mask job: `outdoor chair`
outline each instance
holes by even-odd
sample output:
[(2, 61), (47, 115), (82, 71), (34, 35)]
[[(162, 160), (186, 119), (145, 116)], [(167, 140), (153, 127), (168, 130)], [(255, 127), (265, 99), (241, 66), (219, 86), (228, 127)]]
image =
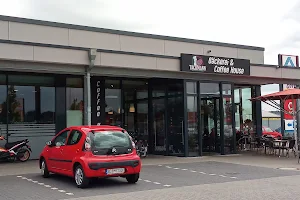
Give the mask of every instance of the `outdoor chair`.
[(286, 150), (287, 152), (286, 156), (289, 157), (289, 154), (292, 149), (292, 153), (293, 152), (295, 157), (296, 157), (295, 146), (295, 141), (293, 138), (291, 141), (290, 139), (288, 146)]
[(280, 153), (282, 151), (283, 156), (284, 154), (285, 149), (287, 152), (289, 149), (289, 142), (290, 144), (289, 140), (284, 140), (286, 141), (282, 141), (281, 145), (279, 147)]

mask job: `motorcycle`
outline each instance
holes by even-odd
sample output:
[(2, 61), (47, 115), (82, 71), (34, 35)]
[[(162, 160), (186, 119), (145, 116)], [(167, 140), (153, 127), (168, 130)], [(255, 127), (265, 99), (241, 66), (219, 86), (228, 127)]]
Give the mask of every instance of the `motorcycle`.
[[(16, 159), (22, 162), (25, 162), (29, 160), (30, 156), (32, 151), (30, 146), (27, 144), (29, 143), (28, 139), (24, 139), (26, 140), (15, 141), (17, 142), (12, 142), (8, 143), (8, 142), (4, 145), (4, 148), (0, 147), (0, 160), (5, 161), (15, 161)], [(4, 137), (0, 135), (0, 140), (5, 140), (7, 141)]]
[(145, 142), (141, 140), (137, 141), (136, 139), (136, 147), (137, 153), (141, 158), (145, 158), (147, 156), (148, 150), (148, 145), (146, 141)]

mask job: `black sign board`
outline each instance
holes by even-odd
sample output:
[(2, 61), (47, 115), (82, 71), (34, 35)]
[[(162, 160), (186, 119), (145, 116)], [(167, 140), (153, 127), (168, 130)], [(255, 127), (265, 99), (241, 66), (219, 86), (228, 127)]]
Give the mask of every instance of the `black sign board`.
[(223, 74), (236, 75), (250, 75), (250, 60), (243, 59), (229, 58), (214, 56), (193, 55), (191, 54), (181, 54), (181, 71), (193, 72), (204, 73)]
[(103, 84), (103, 83), (100, 78), (96, 77), (92, 77), (91, 80), (91, 107), (92, 115), (91, 124), (94, 125), (99, 125), (103, 123), (103, 117), (104, 119), (103, 113), (103, 109), (104, 109), (102, 105), (104, 102), (100, 101), (105, 98), (101, 97), (104, 95)]

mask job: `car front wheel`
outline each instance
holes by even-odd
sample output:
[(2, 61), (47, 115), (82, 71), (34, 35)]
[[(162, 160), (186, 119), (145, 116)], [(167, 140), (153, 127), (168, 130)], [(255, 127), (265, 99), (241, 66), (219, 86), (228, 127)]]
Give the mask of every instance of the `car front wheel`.
[(41, 161), (41, 173), (44, 178), (48, 178), (50, 175), (49, 170), (48, 172), (48, 168), (44, 159)]
[(126, 176), (126, 179), (128, 183), (132, 184), (136, 183), (139, 179), (139, 172), (138, 174), (134, 174)]
[(74, 176), (75, 180), (75, 182), (78, 188), (84, 188), (88, 186), (90, 182), (90, 180), (85, 176), (83, 168), (80, 165), (76, 167)]

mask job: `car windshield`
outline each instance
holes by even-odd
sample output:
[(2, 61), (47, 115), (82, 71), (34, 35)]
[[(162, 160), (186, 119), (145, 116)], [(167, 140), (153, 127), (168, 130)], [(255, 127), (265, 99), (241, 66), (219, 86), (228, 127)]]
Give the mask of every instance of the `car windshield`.
[(265, 132), (273, 132), (273, 130), (267, 127), (265, 128)]
[(131, 141), (129, 135), (123, 132), (119, 131), (95, 131), (92, 138), (92, 148), (95, 149), (101, 149), (120, 148), (131, 148)]

